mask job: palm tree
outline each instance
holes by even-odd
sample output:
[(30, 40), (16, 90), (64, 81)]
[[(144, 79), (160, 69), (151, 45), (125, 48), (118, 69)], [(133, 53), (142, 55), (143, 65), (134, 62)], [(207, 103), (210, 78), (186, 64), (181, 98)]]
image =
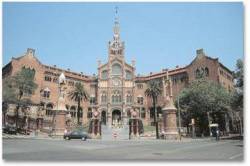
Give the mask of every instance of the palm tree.
[(150, 97), (152, 99), (154, 112), (154, 122), (156, 129), (156, 139), (159, 139), (159, 134), (157, 115), (157, 111), (156, 106), (158, 97), (161, 95), (162, 90), (162, 86), (160, 81), (156, 80), (153, 80), (148, 82), (148, 87), (145, 91), (145, 96)]
[(74, 89), (70, 92), (69, 93), (69, 98), (70, 96), (71, 100), (73, 100), (77, 101), (78, 105), (77, 106), (77, 122), (78, 126), (80, 123), (79, 121), (81, 101), (85, 100), (83, 101), (85, 101), (89, 99), (89, 96), (87, 92), (84, 88), (83, 84), (82, 84), (79, 82), (78, 81), (75, 85)]

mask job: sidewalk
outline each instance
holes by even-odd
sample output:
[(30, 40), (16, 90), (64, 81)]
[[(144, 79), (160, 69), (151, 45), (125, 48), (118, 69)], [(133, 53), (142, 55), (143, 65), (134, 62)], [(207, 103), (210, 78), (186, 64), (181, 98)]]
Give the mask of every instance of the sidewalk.
[[(2, 138), (5, 139), (41, 139), (58, 140), (63, 140), (63, 138), (53, 138), (51, 137), (46, 133), (39, 132), (38, 135), (35, 135), (35, 133), (31, 133), (30, 135), (23, 135), (19, 134), (15, 135), (5, 134), (7, 133), (2, 133)], [(194, 142), (201, 141), (210, 141), (215, 140), (215, 137), (202, 137), (204, 138), (198, 137), (194, 138), (186, 137), (182, 137), (180, 141), (180, 139), (159, 139), (159, 141), (174, 142), (191, 142), (196, 141)], [(224, 136), (220, 137), (220, 140), (237, 139), (243, 139), (243, 136), (241, 136), (238, 134), (231, 134), (227, 136)], [(130, 141), (149, 141), (156, 140), (155, 137), (156, 136), (147, 136), (145, 137), (141, 137), (137, 139), (127, 140)], [(93, 140), (95, 140), (94, 138)], [(101, 139), (100, 140), (101, 142)]]
[(63, 140), (63, 138), (53, 138), (49, 136), (47, 135), (49, 134), (44, 133), (40, 133), (37, 135), (34, 134), (36, 133), (31, 133), (30, 135), (26, 135), (18, 134), (14, 135), (3, 133), (2, 134), (2, 138), (5, 139), (44, 139), (59, 140)]
[[(171, 142), (185, 142), (200, 141), (209, 141), (217, 139), (214, 137), (197, 137), (193, 138), (189, 137), (182, 137), (180, 141), (180, 139), (166, 139), (166, 141)], [(239, 134), (230, 134), (227, 136), (221, 136), (220, 139), (221, 140), (238, 139), (244, 139), (242, 138), (244, 137)], [(139, 141), (140, 140), (156, 140), (155, 137), (155, 135), (151, 135), (153, 136), (146, 136), (140, 137)], [(158, 139), (161, 140), (165, 140), (163, 139)]]
[(223, 136), (219, 138), (223, 140), (232, 139), (242, 139), (245, 137), (243, 135), (237, 134), (230, 134), (227, 136)]

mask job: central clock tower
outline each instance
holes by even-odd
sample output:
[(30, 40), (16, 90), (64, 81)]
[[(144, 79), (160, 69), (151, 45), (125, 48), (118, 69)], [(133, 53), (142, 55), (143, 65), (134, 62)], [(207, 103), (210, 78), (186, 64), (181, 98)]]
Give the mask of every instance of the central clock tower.
[(99, 63), (98, 68), (98, 110), (100, 113), (103, 124), (122, 127), (121, 126), (127, 123), (127, 115), (129, 115), (134, 103), (134, 90), (135, 66), (127, 63), (126, 64), (124, 56), (125, 50), (125, 44), (120, 38), (120, 27), (117, 15), (116, 15), (113, 30), (113, 39), (108, 42), (108, 62), (104, 64)]

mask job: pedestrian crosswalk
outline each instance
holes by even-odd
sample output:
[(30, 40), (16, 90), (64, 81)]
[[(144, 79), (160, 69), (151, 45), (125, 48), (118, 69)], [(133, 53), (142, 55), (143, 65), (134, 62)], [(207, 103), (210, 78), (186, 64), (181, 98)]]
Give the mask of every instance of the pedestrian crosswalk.
[(102, 140), (128, 140), (129, 138), (129, 129), (128, 125), (123, 125), (122, 127), (118, 128), (112, 128), (111, 126), (103, 125), (102, 126)]

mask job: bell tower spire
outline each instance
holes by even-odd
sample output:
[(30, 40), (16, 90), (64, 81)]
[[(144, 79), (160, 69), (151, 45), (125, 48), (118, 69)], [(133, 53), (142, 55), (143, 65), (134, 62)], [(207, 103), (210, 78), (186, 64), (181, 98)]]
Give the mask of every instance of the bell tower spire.
[(120, 29), (118, 15), (118, 8), (116, 5), (115, 10), (115, 16), (114, 29), (113, 28), (114, 32), (114, 40), (119, 40), (120, 36)]
[(113, 40), (109, 42), (109, 55), (112, 57), (123, 57), (124, 53), (124, 41), (123, 43), (120, 39), (120, 27), (118, 15), (118, 8), (116, 5), (115, 10), (115, 17), (113, 31), (114, 35), (113, 33)]

